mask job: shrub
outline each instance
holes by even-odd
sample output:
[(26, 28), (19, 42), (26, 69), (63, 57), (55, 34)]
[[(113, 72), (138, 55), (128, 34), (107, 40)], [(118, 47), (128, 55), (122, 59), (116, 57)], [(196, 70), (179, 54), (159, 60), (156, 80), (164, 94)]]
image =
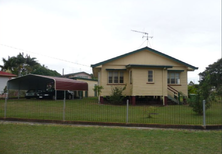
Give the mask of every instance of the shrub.
[[(193, 111), (199, 115), (202, 115), (203, 113), (203, 100), (204, 100), (203, 96), (199, 93), (194, 96), (189, 98), (188, 100), (189, 106), (193, 108)], [(210, 108), (211, 107), (210, 100), (206, 100), (205, 109), (206, 110)]]
[(96, 92), (98, 95), (99, 97), (102, 92), (103, 86), (95, 85), (93, 89), (95, 93)]
[(123, 87), (115, 87), (113, 88), (112, 86), (112, 90), (111, 94), (107, 99), (110, 103), (115, 104), (122, 104), (123, 103), (123, 99), (126, 97), (122, 95), (124, 94), (122, 94), (125, 89), (126, 89), (126, 85)]
[(153, 106), (149, 106), (145, 108), (144, 109), (146, 114), (148, 114), (148, 118), (152, 118), (152, 114), (156, 114), (157, 108)]

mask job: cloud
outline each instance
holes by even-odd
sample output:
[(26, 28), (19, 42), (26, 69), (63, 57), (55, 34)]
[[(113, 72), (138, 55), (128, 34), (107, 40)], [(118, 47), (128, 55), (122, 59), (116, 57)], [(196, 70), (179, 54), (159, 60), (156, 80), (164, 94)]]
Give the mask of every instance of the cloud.
[[(50, 68), (60, 71), (63, 67), (70, 73), (81, 69), (91, 73), (91, 69), (82, 65), (83, 64), (89, 66), (93, 64), (137, 49), (145, 46), (143, 35), (131, 31), (131, 29), (148, 32), (150, 36), (155, 36), (150, 41), (151, 47), (162, 52), (200, 68), (199, 70), (194, 72), (197, 81), (199, 72), (204, 70), (205, 67), (217, 60), (221, 57), (220, 36), (221, 32), (220, 27), (220, 1), (215, 1), (199, 0), (193, 1), (189, 0), (185, 1), (171, 0), (167, 1), (157, 0), (153, 1), (149, 0), (140, 0), (136, 1), (132, 0), (123, 1), (111, 0), (106, 1), (98, 0), (94, 1), (88, 0), (78, 1), (68, 0), (64, 1), (50, 0), (45, 1), (41, 0), (35, 1), (25, 0), (15, 1), (17, 0), (5, 1), (0, 1), (0, 42), (3, 44), (23, 49), (29, 54), (34, 56), (38, 59), (40, 63), (44, 64)], [(1, 45), (0, 50), (5, 52), (1, 53), (1, 58), (10, 55), (15, 55), (22, 51), (17, 49), (10, 49)]]

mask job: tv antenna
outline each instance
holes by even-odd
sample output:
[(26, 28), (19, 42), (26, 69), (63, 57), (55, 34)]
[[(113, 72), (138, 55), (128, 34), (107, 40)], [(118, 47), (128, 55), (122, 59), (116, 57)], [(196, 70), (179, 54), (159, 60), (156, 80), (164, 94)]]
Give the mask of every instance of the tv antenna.
[(153, 36), (148, 36), (150, 35), (146, 32), (143, 32), (135, 30), (131, 30), (134, 32), (141, 33), (145, 35), (141, 37), (143, 38), (146, 37), (147, 45), (148, 47), (149, 38), (151, 38), (152, 40)]

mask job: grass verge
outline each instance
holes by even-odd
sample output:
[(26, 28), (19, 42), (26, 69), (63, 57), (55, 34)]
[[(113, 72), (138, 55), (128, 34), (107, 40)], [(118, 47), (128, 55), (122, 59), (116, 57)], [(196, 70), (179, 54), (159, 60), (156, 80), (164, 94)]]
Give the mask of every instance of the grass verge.
[(34, 154), (45, 153), (99, 153), (107, 154), (138, 153), (177, 153), (186, 154), (193, 153), (197, 154), (210, 153), (218, 154), (222, 152), (221, 147), (222, 131), (202, 131), (180, 130), (146, 129), (122, 128), (117, 127), (113, 128), (103, 127), (89, 127), (65, 125), (43, 125), (17, 124), (0, 123), (0, 153), (9, 154), (17, 154), (30, 153)]

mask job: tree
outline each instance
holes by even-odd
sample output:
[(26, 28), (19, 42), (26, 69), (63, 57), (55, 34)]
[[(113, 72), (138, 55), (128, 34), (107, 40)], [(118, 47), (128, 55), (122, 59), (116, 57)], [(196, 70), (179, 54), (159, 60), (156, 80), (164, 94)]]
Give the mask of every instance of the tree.
[(28, 74), (36, 74), (40, 75), (57, 76), (61, 76), (61, 74), (60, 74), (56, 71), (48, 69), (47, 67), (43, 65), (41, 66), (36, 60), (36, 58), (33, 58), (28, 55), (24, 56), (24, 54), (23, 53), (19, 53), (17, 56), (13, 56), (13, 57), (8, 56), (8, 60), (7, 60), (4, 58), (2, 59), (4, 64), (2, 65), (0, 65), (1, 70), (4, 71), (9, 71), (14, 74), (18, 74), (16, 75), (21, 76)]
[(51, 76), (60, 76), (62, 75), (57, 72), (58, 71), (48, 69), (45, 65), (40, 66), (42, 65), (37, 65), (36, 67), (35, 65), (34, 71), (33, 69), (32, 74), (44, 75)]
[(201, 77), (200, 83), (200, 87), (204, 90), (205, 99), (206, 99), (211, 96), (209, 95), (212, 94), (212, 91), (215, 91), (218, 96), (221, 96), (222, 94), (222, 58), (216, 62), (208, 66), (205, 71), (199, 74)]
[(196, 84), (192, 85), (188, 85), (188, 94), (197, 94), (198, 86), (199, 85), (194, 85)]
[(202, 104), (203, 100), (206, 100), (206, 109), (210, 108), (211, 104), (211, 102), (215, 101), (215, 97), (221, 97), (222, 93), (222, 59), (219, 59), (218, 61), (208, 66), (204, 72), (200, 73), (199, 74), (201, 78), (200, 83), (196, 92), (197, 93), (195, 97), (189, 99), (189, 103), (192, 108), (193, 106), (193, 111), (199, 114), (202, 114), (203, 112), (203, 106)]
[(2, 71), (11, 71), (9, 72), (14, 73), (14, 69), (16, 66), (16, 59), (17, 58), (13, 57), (8, 56), (8, 60), (7, 60), (4, 58), (2, 59), (4, 64), (2, 65), (0, 65)]
[(39, 65), (39, 64), (36, 60), (36, 58), (32, 58), (28, 55), (24, 56), (24, 54), (23, 53), (19, 53), (15, 58), (15, 56), (11, 57), (9, 55), (8, 60), (4, 59), (4, 58), (2, 59), (4, 64), (0, 66), (1, 68), (1, 70), (5, 71), (9, 70), (11, 73), (16, 74), (19, 76), (22, 76), (28, 74), (32, 72), (34, 68), (34, 66)]

